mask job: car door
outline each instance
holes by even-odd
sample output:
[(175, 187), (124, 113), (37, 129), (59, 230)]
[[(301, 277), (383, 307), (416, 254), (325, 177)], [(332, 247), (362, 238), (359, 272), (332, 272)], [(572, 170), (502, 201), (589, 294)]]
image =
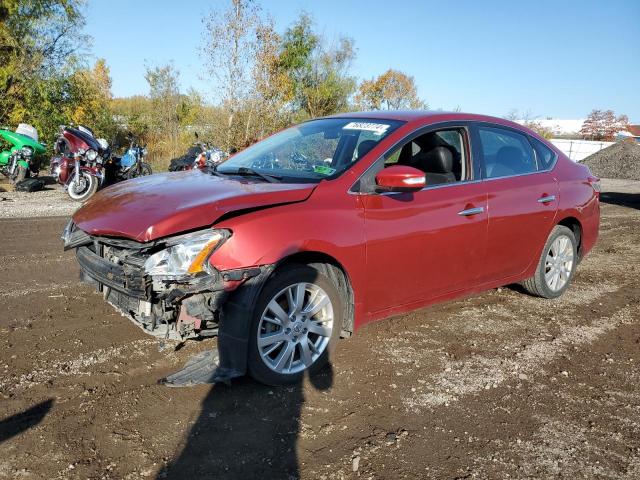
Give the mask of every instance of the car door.
[(496, 125), (478, 124), (475, 157), (482, 159), (484, 181), (488, 195), (488, 231), (485, 262), (482, 279), (488, 281), (497, 281), (503, 279), (513, 279), (523, 274), (532, 263), (538, 260), (543, 246), (553, 225), (557, 210), (559, 191), (557, 182), (552, 172), (544, 169), (543, 165), (538, 166), (536, 156), (527, 135), (520, 131)]
[[(385, 193), (367, 192), (361, 196), (365, 220), (367, 286), (366, 291), (367, 308), (373, 318), (383, 316), (385, 311), (396, 309), (404, 305), (426, 303), (430, 300), (454, 291), (469, 288), (477, 283), (482, 265), (486, 243), (487, 225), (487, 198), (483, 183), (473, 180), (467, 130), (461, 129), (465, 136), (464, 145), (468, 175), (453, 183), (430, 186), (413, 193)], [(384, 157), (388, 164), (397, 148)], [(381, 163), (373, 173), (383, 168)]]

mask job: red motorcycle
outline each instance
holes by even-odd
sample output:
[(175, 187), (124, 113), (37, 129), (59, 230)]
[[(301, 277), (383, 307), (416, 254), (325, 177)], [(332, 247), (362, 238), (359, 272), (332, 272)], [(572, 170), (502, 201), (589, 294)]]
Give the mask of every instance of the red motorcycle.
[(104, 181), (104, 163), (110, 157), (109, 144), (103, 139), (96, 139), (92, 131), (86, 127), (79, 125), (77, 127), (61, 126), (59, 135), (56, 141), (54, 148), (56, 154), (51, 161), (51, 173), (64, 188), (73, 200), (84, 202), (93, 195)]

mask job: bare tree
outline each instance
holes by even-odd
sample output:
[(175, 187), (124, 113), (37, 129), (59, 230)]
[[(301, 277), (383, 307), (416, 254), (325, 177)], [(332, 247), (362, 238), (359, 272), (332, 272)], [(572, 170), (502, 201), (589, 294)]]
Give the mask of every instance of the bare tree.
[(231, 5), (224, 11), (213, 10), (204, 21), (207, 35), (202, 49), (207, 63), (209, 73), (215, 80), (220, 93), (220, 99), (228, 111), (228, 130), (225, 148), (231, 148), (235, 130), (239, 127), (236, 123), (237, 116), (243, 102), (248, 98), (252, 84), (251, 71), (256, 50), (256, 33), (261, 23), (260, 18), (260, 8), (251, 0), (231, 0)]

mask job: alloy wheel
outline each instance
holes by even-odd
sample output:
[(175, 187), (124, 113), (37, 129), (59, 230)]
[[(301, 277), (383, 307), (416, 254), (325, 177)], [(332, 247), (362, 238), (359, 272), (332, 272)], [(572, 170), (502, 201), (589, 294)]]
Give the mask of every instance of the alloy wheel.
[(289, 286), (273, 296), (261, 316), (257, 333), (257, 345), (261, 359), (268, 368), (280, 374), (294, 374), (309, 368), (322, 354), (328, 346), (334, 326), (334, 317), (333, 306), (329, 296), (322, 288), (315, 284), (301, 282)]
[(568, 281), (573, 268), (574, 258), (574, 249), (571, 239), (565, 235), (559, 235), (552, 243), (546, 255), (545, 264), (544, 276), (547, 286), (551, 291), (556, 292), (562, 289)]

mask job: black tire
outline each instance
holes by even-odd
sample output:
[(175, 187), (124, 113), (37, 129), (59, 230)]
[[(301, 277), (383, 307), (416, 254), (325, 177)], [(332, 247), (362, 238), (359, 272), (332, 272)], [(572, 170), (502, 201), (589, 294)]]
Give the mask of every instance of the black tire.
[[(524, 280), (521, 284), (526, 291), (532, 295), (550, 299), (556, 298), (563, 294), (569, 286), (574, 275), (578, 263), (577, 248), (577, 243), (574, 232), (566, 226), (558, 225), (553, 228), (550, 234), (540, 256), (534, 277)], [(549, 253), (552, 245), (560, 236), (566, 236), (570, 241), (573, 254), (573, 261), (566, 283), (560, 288), (554, 290), (549, 286), (545, 276), (547, 268), (547, 256)]]
[(142, 162), (139, 167), (137, 166), (132, 167), (127, 173), (127, 179), (138, 178), (136, 177), (151, 175), (153, 174), (151, 166), (147, 163)]
[(17, 172), (14, 181), (16, 184), (26, 179), (24, 178), (28, 178), (28, 170), (25, 166), (18, 165), (17, 168)]
[(68, 195), (75, 201), (84, 202), (90, 198), (98, 190), (99, 184), (98, 179), (94, 176), (86, 172), (82, 171), (80, 174), (84, 180), (86, 188), (80, 192), (77, 192), (75, 188), (75, 176), (71, 181), (68, 186), (67, 191)]
[[(320, 271), (309, 265), (295, 265), (285, 266), (275, 272), (267, 282), (260, 295), (253, 310), (249, 339), (248, 368), (250, 375), (256, 380), (264, 384), (277, 386), (301, 382), (305, 374), (314, 375), (326, 366), (340, 336), (345, 308), (346, 293), (342, 292), (332, 279)], [(290, 286), (300, 282), (311, 283), (321, 288), (328, 296), (331, 302), (333, 311), (333, 326), (327, 347), (313, 363), (306, 369), (296, 373), (286, 374), (278, 373), (267, 366), (262, 360), (258, 346), (258, 331), (261, 317), (271, 299), (280, 292)]]

